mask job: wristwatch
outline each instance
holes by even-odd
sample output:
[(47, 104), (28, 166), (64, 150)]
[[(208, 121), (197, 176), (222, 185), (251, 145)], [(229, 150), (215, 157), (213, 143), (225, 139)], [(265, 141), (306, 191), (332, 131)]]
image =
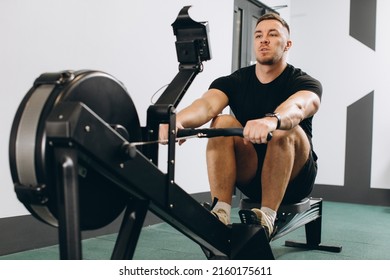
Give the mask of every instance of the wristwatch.
[(281, 124), (281, 117), (279, 113), (267, 113), (266, 115), (265, 113), (265, 117), (273, 117), (277, 118), (277, 124), (276, 129), (279, 129)]

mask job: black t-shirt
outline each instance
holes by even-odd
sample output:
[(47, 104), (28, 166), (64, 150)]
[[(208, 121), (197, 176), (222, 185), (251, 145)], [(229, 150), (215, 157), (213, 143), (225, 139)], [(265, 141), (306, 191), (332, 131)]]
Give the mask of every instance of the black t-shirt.
[[(282, 103), (299, 90), (308, 90), (314, 92), (321, 98), (322, 92), (322, 87), (320, 82), (294, 66), (288, 64), (286, 68), (276, 79), (271, 82), (263, 85), (258, 79), (255, 72), (255, 65), (242, 68), (236, 71), (231, 75), (219, 78), (212, 82), (209, 88), (218, 89), (225, 93), (229, 99), (229, 105), (235, 116), (243, 126), (250, 120), (264, 117), (265, 113), (271, 113)], [(312, 138), (312, 116), (302, 121), (300, 125), (309, 137)]]

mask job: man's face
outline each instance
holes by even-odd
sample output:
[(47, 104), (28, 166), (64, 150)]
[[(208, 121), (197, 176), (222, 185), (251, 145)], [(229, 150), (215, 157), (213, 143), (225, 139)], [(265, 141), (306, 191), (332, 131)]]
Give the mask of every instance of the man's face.
[(256, 27), (254, 34), (254, 50), (256, 57), (257, 62), (263, 65), (272, 65), (279, 61), (283, 57), (284, 53), (288, 50), (291, 45), (289, 38), (288, 30), (277, 20), (270, 19), (261, 21)]

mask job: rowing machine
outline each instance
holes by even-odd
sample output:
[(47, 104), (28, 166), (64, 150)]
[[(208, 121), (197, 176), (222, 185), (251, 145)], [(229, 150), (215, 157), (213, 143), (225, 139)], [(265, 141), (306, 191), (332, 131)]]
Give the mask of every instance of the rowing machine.
[[(9, 153), (11, 172), (17, 197), (35, 218), (58, 228), (61, 259), (82, 259), (81, 231), (100, 228), (110, 223), (125, 211), (111, 259), (132, 259), (147, 210), (149, 210), (200, 245), (208, 258), (241, 259), (267, 259), (274, 258), (262, 226), (249, 227), (242, 224), (224, 225), (180, 187), (176, 184), (174, 175), (176, 132), (175, 109), (196, 75), (203, 69), (202, 62), (211, 58), (208, 45), (207, 24), (193, 21), (188, 14), (189, 7), (184, 7), (172, 25), (177, 39), (176, 45), (179, 63), (179, 72), (157, 102), (147, 110), (147, 127), (140, 127), (137, 111), (123, 84), (107, 73), (92, 70), (46, 73), (38, 77), (18, 108), (11, 130)], [(158, 128), (161, 123), (169, 123), (168, 154), (168, 169), (165, 174), (157, 167), (158, 141)], [(153, 143), (149, 145), (131, 145), (140, 142)], [(179, 133), (194, 133), (184, 131)]]

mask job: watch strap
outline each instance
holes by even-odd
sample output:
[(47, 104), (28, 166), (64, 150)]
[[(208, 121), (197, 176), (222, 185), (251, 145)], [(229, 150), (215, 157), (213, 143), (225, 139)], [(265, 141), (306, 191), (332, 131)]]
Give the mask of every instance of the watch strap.
[(281, 117), (279, 113), (268, 113), (264, 115), (266, 116), (264, 117), (275, 117), (277, 120), (277, 124), (276, 129), (279, 129), (281, 125)]

